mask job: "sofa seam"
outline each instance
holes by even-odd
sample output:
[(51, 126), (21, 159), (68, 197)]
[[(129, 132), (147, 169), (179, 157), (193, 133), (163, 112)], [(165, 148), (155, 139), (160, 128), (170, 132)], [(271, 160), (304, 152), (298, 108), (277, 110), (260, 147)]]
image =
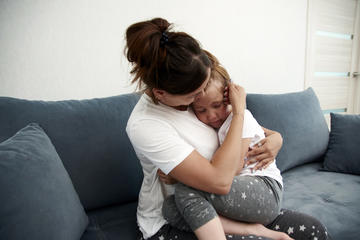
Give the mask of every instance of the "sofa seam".
[(96, 216), (93, 216), (92, 218), (94, 221), (94, 226), (97, 231), (96, 230), (96, 235), (99, 240), (108, 240), (105, 234), (102, 230), (101, 226), (99, 225), (98, 220)]

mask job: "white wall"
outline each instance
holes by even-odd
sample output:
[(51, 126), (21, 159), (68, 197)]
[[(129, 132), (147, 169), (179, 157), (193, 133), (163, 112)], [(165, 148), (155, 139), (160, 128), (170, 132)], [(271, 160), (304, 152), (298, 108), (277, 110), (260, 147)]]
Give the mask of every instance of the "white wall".
[(111, 0), (0, 0), (0, 96), (9, 96), (28, 99), (56, 100), (61, 99), (78, 99), (109, 96), (133, 91), (134, 87), (130, 85), (129, 65), (123, 53), (125, 29), (132, 23), (158, 16), (166, 18), (171, 22), (175, 23), (176, 29), (188, 32), (200, 41), (204, 47), (214, 53), (228, 70), (234, 80), (245, 87), (248, 92), (277, 93), (302, 90), (304, 85), (304, 73), (307, 0), (229, 0), (221, 1), (197, 0), (133, 0), (129, 1)]

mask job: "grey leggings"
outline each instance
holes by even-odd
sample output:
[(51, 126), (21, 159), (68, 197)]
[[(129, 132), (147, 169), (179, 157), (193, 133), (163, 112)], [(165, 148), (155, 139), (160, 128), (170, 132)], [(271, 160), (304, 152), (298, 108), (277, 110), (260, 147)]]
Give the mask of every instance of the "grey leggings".
[[(326, 227), (314, 217), (304, 214), (298, 212), (285, 209), (282, 209), (276, 219), (266, 227), (273, 230), (282, 232), (286, 233), (291, 237), (297, 240), (332, 240), (327, 231)], [(196, 236), (191, 232), (182, 231), (176, 228), (171, 226), (170, 224), (165, 224), (155, 235), (145, 240), (160, 240), (158, 239), (167, 240), (197, 240)], [(227, 234), (226, 235), (227, 240), (256, 240), (260, 239), (265, 240), (273, 240), (262, 236), (258, 236), (252, 235), (246, 236)], [(138, 231), (139, 234), (137, 238), (139, 240), (144, 240), (142, 233)]]
[(264, 225), (270, 224), (279, 214), (281, 208), (282, 188), (280, 184), (272, 178), (259, 176), (235, 176), (230, 191), (227, 195), (217, 195), (194, 189), (183, 184), (177, 184), (175, 192), (175, 196), (170, 197), (165, 200), (163, 206), (163, 213), (164, 217), (172, 226), (184, 231), (193, 231), (205, 224), (214, 218), (219, 214), (223, 216), (237, 221), (253, 223), (260, 223)]

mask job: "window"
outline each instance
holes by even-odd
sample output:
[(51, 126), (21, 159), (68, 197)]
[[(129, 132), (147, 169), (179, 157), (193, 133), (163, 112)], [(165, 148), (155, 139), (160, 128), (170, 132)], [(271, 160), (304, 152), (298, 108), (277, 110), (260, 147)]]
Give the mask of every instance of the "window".
[(307, 42), (306, 65), (305, 87), (312, 87), (319, 98), (322, 109), (328, 119), (330, 112), (347, 113), (359, 113), (360, 104), (359, 99), (360, 77), (355, 73), (359, 72), (359, 34), (360, 30), (359, 17), (360, 8), (359, 4), (360, 0), (308, 0), (308, 23)]

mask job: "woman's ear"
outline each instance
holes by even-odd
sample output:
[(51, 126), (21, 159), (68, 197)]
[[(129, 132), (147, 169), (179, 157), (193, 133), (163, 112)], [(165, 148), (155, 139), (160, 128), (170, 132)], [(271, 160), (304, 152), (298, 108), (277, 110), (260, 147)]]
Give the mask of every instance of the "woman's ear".
[(155, 88), (152, 89), (153, 96), (154, 94), (155, 99), (160, 100), (162, 100), (164, 96), (166, 93), (166, 91)]

